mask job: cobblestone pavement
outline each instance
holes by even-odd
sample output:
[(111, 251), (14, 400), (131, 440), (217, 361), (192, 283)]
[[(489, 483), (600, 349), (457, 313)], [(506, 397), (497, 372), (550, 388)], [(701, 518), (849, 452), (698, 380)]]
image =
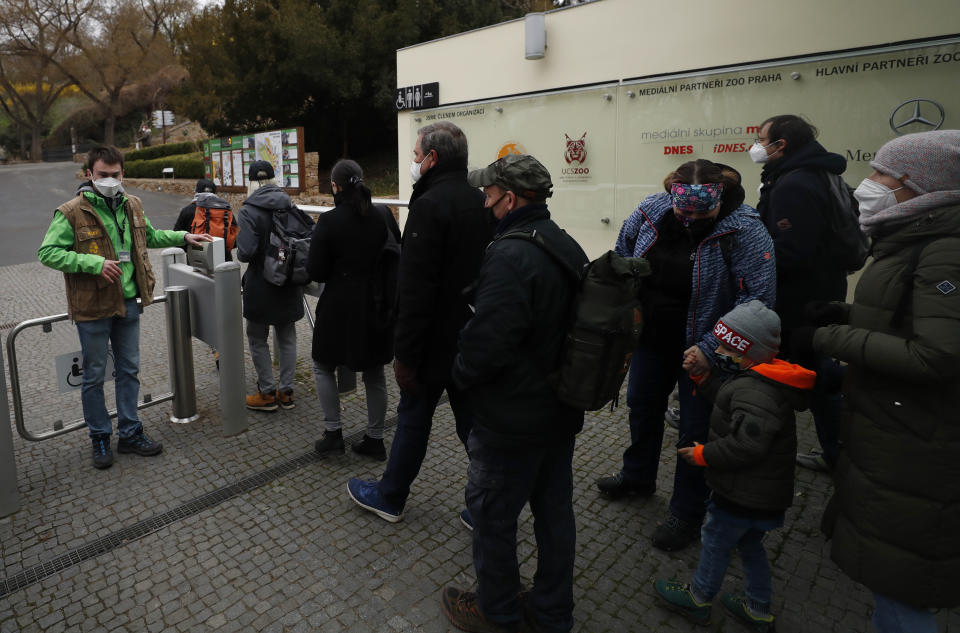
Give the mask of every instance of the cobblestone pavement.
[[(145, 409), (141, 415), (148, 432), (166, 446), (162, 455), (151, 459), (119, 454), (112, 469), (93, 470), (85, 430), (37, 443), (14, 437), (22, 510), (0, 523), (0, 582), (88, 546), (133, 526), (148, 526), (136, 536), (0, 597), (0, 631), (288, 631), (452, 631), (439, 607), (439, 593), (444, 584), (474, 585), (469, 533), (459, 523), (467, 461), (455, 435), (451, 411), (445, 404), (438, 410), (428, 453), (402, 522), (390, 525), (353, 505), (345, 491), (350, 476), (379, 477), (384, 465), (351, 453), (326, 459), (310, 457), (312, 442), (322, 433), (322, 415), (313, 393), (307, 321), (298, 325), (297, 407), (291, 411), (251, 413), (249, 431), (231, 439), (221, 436), (214, 362), (206, 345), (194, 344), (200, 420), (187, 426), (168, 423), (169, 402)], [(628, 437), (625, 408), (590, 414), (575, 453), (575, 501), (578, 529), (575, 587), (577, 631), (686, 631), (689, 623), (655, 606), (650, 584), (655, 577), (691, 577), (698, 548), (668, 555), (650, 547), (649, 538), (666, 508), (674, 468), (676, 432), (667, 428), (657, 496), (646, 500), (607, 501), (594, 490), (594, 479), (616, 470)], [(795, 502), (784, 527), (766, 538), (774, 572), (774, 606), (780, 632), (869, 631), (872, 601), (868, 592), (845, 577), (831, 561), (817, 525), (831, 486), (828, 476), (798, 469)], [(17, 343), (27, 425), (36, 431), (79, 416), (79, 394), (57, 394), (52, 356), (79, 350), (74, 327), (62, 322), (50, 333), (32, 332)], [(0, 333), (6, 338), (9, 323), (65, 311), (61, 276), (35, 263), (0, 268)], [(166, 392), (166, 347), (162, 305), (146, 309), (141, 326), (144, 392)], [(280, 465), (287, 470), (203, 510), (187, 503)], [(526, 511), (519, 524), (521, 575), (531, 583), (536, 560), (531, 517)], [(345, 434), (354, 442), (362, 435), (365, 417), (362, 392), (344, 398)], [(960, 610), (938, 614), (940, 631), (960, 631)], [(800, 418), (801, 451), (816, 443), (810, 418)], [(709, 631), (741, 630), (718, 610)], [(724, 590), (738, 589), (743, 579), (738, 562), (733, 563)], [(148, 519), (177, 516), (153, 529)], [(247, 388), (253, 389), (252, 365), (247, 361)], [(392, 386), (389, 396), (393, 411), (398, 397)]]

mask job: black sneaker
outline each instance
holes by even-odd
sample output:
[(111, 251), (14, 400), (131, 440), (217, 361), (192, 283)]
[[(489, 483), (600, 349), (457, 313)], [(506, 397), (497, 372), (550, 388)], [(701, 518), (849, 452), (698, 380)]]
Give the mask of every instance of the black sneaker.
[(120, 438), (118, 441), (118, 453), (134, 453), (141, 456), (154, 456), (160, 454), (163, 449), (162, 444), (149, 439), (142, 431), (128, 438)]
[(379, 461), (385, 461), (387, 456), (383, 439), (379, 439), (371, 438), (365, 434), (361, 442), (352, 446), (352, 451), (358, 454), (368, 456)]
[(92, 449), (93, 465), (98, 469), (105, 469), (110, 467), (113, 463), (113, 454), (111, 448), (111, 436), (107, 434), (92, 437)]
[(700, 533), (700, 524), (681, 519), (670, 513), (665, 521), (658, 525), (652, 538), (652, 543), (655, 547), (664, 551), (677, 551), (698, 540)]
[(335, 453), (343, 454), (345, 450), (345, 446), (342, 436), (342, 428), (335, 431), (324, 431), (324, 435), (321, 439), (316, 441), (314, 447), (316, 452), (320, 454)]
[(643, 497), (647, 497), (653, 495), (656, 489), (656, 483), (645, 484), (626, 480), (622, 471), (613, 475), (600, 478), (595, 482), (599, 491), (612, 498), (618, 498), (627, 495), (635, 495)]

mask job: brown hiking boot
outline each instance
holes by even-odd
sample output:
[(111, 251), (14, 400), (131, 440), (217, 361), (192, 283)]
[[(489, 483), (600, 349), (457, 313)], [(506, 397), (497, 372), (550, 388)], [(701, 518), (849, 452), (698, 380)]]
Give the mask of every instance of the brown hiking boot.
[(522, 619), (513, 625), (504, 625), (488, 620), (480, 610), (476, 594), (448, 586), (443, 589), (441, 601), (443, 611), (453, 625), (462, 630), (471, 633), (525, 633), (528, 629)]
[(283, 409), (293, 409), (295, 406), (293, 394), (293, 389), (278, 392), (278, 396), (279, 404)]
[(264, 392), (258, 391), (257, 393), (246, 397), (246, 405), (248, 409), (263, 411), (276, 411), (278, 408), (278, 400), (275, 392)]

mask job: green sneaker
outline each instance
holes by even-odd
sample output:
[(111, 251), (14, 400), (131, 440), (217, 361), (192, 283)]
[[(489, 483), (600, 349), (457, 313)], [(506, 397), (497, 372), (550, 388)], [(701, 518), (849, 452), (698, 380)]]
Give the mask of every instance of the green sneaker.
[(709, 624), (711, 616), (712, 602), (701, 603), (696, 601), (691, 593), (689, 585), (675, 580), (655, 580), (654, 585), (655, 591), (665, 607), (682, 615), (695, 624), (705, 626)]
[(771, 633), (775, 632), (774, 621), (773, 615), (759, 616), (755, 615), (748, 609), (745, 595), (741, 594), (725, 593), (721, 596), (721, 602), (725, 610), (732, 616), (751, 630), (760, 633)]

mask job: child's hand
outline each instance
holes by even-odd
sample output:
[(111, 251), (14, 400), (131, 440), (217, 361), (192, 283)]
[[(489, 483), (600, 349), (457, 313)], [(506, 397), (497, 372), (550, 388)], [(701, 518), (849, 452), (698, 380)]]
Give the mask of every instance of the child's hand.
[(695, 447), (701, 445), (697, 442), (694, 442), (692, 447), (684, 447), (678, 449), (678, 455), (685, 461), (689, 464), (694, 466), (698, 465), (694, 456)]

